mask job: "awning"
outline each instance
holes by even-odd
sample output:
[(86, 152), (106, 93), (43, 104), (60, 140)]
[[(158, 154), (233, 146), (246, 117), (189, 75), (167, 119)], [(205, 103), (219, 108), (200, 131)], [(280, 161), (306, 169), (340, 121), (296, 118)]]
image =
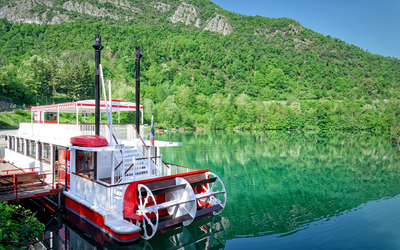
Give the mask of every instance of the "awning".
[[(60, 113), (61, 112), (70, 113), (95, 113), (95, 100), (94, 99), (90, 100), (84, 100), (75, 102), (63, 103), (51, 105), (37, 106), (32, 106), (28, 108), (33, 111), (57, 112), (58, 109)], [(136, 104), (131, 102), (118, 100), (112, 100), (112, 112), (123, 111), (136, 111)], [(106, 102), (103, 98), (100, 102), (100, 112), (106, 112)], [(140, 110), (143, 111), (143, 106), (140, 104)]]

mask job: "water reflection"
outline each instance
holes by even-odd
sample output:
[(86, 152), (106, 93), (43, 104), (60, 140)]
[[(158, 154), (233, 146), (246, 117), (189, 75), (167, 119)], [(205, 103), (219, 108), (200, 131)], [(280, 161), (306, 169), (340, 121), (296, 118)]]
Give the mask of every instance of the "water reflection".
[(373, 200), (379, 200), (385, 197), (394, 197), (400, 193), (399, 153), (397, 148), (391, 144), (389, 134), (385, 132), (332, 132), (326, 131), (312, 132), (296, 131), (291, 132), (271, 131), (238, 131), (205, 131), (205, 132), (157, 135), (160, 140), (168, 139), (183, 142), (183, 147), (171, 149), (167, 148), (162, 152), (164, 161), (200, 168), (209, 168), (222, 178), (227, 190), (228, 202), (222, 215), (230, 223), (225, 227), (228, 239), (278, 234), (282, 237), (295, 233), (310, 222), (333, 217)]
[[(102, 235), (88, 227), (81, 228), (77, 222), (67, 216), (68, 218), (63, 220), (61, 213), (54, 216), (59, 219), (59, 224), (48, 226), (48, 230), (44, 234), (44, 240), (35, 244), (35, 249), (77, 249), (81, 250), (98, 249), (120, 249), (143, 250), (164, 250), (187, 249), (215, 249), (224, 249), (226, 242), (226, 238), (224, 228), (220, 218), (213, 216), (193, 222), (189, 227), (181, 227), (160, 235), (154, 237), (148, 241), (143, 240), (129, 245), (121, 245), (113, 244), (105, 240)], [(52, 221), (47, 224), (50, 225)]]

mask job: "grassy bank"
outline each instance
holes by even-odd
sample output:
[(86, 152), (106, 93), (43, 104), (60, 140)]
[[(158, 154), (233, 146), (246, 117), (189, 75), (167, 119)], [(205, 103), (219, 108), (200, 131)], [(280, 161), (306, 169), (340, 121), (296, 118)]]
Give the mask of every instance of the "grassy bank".
[(7, 128), (18, 128), (20, 122), (30, 122), (31, 118), (31, 114), (30, 111), (24, 111), (17, 109), (18, 110), (14, 110), (14, 112), (10, 113), (0, 113), (0, 128), (4, 127)]

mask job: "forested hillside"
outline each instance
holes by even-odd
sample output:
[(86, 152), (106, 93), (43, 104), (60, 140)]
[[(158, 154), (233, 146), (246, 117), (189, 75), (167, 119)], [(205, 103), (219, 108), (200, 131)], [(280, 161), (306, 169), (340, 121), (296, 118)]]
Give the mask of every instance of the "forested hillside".
[[(10, 97), (17, 103), (29, 105), (35, 103), (35, 98), (42, 104), (61, 101), (93, 98), (94, 86), (94, 34), (101, 34), (104, 48), (101, 54), (105, 78), (113, 81), (113, 98), (134, 101), (135, 82), (133, 53), (136, 45), (140, 45), (143, 56), (141, 63), (142, 69), (141, 99), (145, 109), (145, 119), (147, 123), (153, 114), (158, 127), (169, 128), (173, 127), (221, 129), (229, 128), (246, 129), (388, 129), (399, 122), (400, 76), (400, 59), (372, 54), (336, 38), (322, 35), (304, 27), (296, 21), (288, 18), (274, 19), (258, 16), (245, 16), (229, 12), (208, 1), (190, 1), (186, 3), (175, 1), (153, 2), (149, 4), (138, 0), (131, 3), (138, 11), (126, 10), (113, 4), (91, 1), (91, 5), (108, 11), (102, 16), (88, 15), (78, 9), (66, 11), (68, 2), (54, 1), (53, 12), (58, 8), (60, 14), (69, 15), (68, 22), (45, 24), (14, 23), (0, 18), (0, 95)], [(36, 8), (29, 11), (42, 11), (42, 15), (50, 11), (49, 4), (41, 9)], [(54, 16), (45, 20), (53, 20)]]

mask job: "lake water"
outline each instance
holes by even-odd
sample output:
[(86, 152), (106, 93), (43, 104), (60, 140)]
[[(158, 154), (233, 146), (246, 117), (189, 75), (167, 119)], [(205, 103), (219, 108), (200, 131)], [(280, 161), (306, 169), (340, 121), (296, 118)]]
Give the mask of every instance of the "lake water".
[[(158, 236), (148, 242), (142, 241), (127, 249), (172, 249), (179, 246), (183, 249), (223, 248), (228, 249), (400, 249), (400, 179), (399, 148), (390, 142), (390, 136), (388, 132), (265, 131), (203, 131), (195, 132), (156, 134), (155, 140), (178, 141), (183, 143), (183, 147), (162, 148), (163, 161), (202, 169), (209, 169), (223, 179), (227, 192), (228, 200), (225, 210), (217, 217), (175, 230), (168, 234)], [(80, 246), (85, 245), (85, 249), (102, 248), (98, 244), (67, 222), (63, 225), (74, 234), (73, 240)], [(117, 249), (117, 246), (106, 245), (107, 249)], [(209, 233), (203, 228), (211, 228)]]
[(228, 197), (226, 208), (221, 215), (227, 239), (225, 249), (400, 249), (400, 211), (400, 178), (399, 149), (390, 142), (389, 133), (359, 132), (269, 131), (265, 132), (255, 131), (205, 131), (193, 133), (168, 133), (157, 135), (155, 139), (179, 141), (183, 142), (183, 147), (163, 149), (163, 161), (199, 168), (206, 168), (220, 176), (226, 186)]

